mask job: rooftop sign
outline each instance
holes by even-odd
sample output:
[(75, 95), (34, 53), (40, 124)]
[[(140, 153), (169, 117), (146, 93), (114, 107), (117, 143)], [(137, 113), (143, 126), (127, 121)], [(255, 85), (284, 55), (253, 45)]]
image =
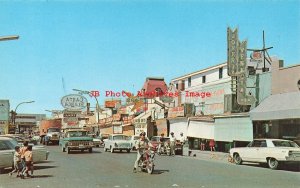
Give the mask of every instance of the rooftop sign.
[(66, 109), (71, 110), (79, 110), (85, 108), (87, 103), (87, 99), (84, 96), (76, 94), (69, 94), (71, 95), (67, 95), (63, 97), (62, 96), (61, 102), (62, 106)]

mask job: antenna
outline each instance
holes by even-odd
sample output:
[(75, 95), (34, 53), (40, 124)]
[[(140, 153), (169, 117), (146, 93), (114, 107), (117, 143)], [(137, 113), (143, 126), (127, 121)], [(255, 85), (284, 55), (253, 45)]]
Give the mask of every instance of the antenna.
[(63, 76), (62, 78), (62, 85), (65, 95), (66, 93), (65, 82)]
[[(265, 45), (265, 38), (264, 29), (263, 32), (263, 48), (261, 49), (246, 49), (249, 51), (257, 52), (261, 52), (263, 53), (263, 57), (264, 67), (262, 69), (263, 72), (266, 72), (267, 71), (266, 64), (266, 60), (271, 66), (271, 63), (272, 61), (270, 56), (269, 55), (268, 50), (273, 48), (274, 47), (270, 47), (266, 48)], [(267, 58), (266, 56), (267, 53)]]

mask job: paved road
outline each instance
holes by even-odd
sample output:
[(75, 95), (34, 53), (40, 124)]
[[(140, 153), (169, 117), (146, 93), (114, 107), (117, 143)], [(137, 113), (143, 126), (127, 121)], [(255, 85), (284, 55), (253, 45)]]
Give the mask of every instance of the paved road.
[(35, 165), (35, 178), (22, 179), (10, 177), (6, 174), (0, 174), (0, 188), (19, 188), (17, 187), (44, 188), (53, 187), (58, 188), (113, 187), (197, 187), (204, 188), (227, 187), (300, 187), (300, 174), (299, 169), (286, 170), (273, 170), (255, 165), (245, 165), (239, 166), (222, 161), (203, 159), (199, 158), (158, 156), (156, 158), (156, 168), (154, 174), (150, 175), (146, 173), (132, 173), (133, 165), (137, 153), (116, 153), (104, 152), (102, 148), (95, 149), (93, 153), (85, 153), (75, 152), (71, 154), (63, 153), (58, 146), (47, 146), (50, 152), (50, 157), (49, 161)]

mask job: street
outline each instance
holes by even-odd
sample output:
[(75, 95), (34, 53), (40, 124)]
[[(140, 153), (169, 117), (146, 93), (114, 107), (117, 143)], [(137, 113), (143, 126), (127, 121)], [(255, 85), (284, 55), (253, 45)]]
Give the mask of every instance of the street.
[(133, 166), (136, 156), (136, 152), (126, 153), (116, 153), (104, 152), (102, 148), (95, 148), (92, 154), (85, 152), (73, 151), (71, 154), (63, 153), (58, 146), (46, 146), (50, 153), (50, 157), (48, 161), (35, 165), (34, 178), (27, 178), (23, 180), (15, 177), (15, 174), (11, 177), (7, 175), (10, 169), (7, 169), (5, 174), (0, 174), (0, 188), (35, 187), (45, 188), (50, 187), (62, 187), (66, 188), (71, 187), (77, 188), (86, 187), (199, 187), (203, 188), (214, 187), (299, 187), (299, 182), (300, 174), (299, 169), (289, 170), (271, 170), (265, 167), (261, 167), (257, 165), (243, 165), (239, 166), (224, 161), (220, 161), (197, 158), (177, 156), (176, 157), (162, 156), (156, 156), (155, 165), (156, 163), (154, 174), (150, 175), (143, 172), (132, 173)]

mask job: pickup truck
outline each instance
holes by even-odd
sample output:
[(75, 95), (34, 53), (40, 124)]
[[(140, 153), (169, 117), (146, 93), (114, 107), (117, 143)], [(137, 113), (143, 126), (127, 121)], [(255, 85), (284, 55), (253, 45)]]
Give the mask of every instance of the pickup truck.
[(78, 150), (82, 152), (85, 150), (88, 150), (90, 154), (91, 152), (92, 154), (92, 148), (94, 147), (93, 138), (92, 138), (88, 136), (88, 132), (86, 130), (76, 129), (69, 129), (71, 130), (66, 130), (66, 132), (61, 137), (59, 142), (59, 146), (61, 146), (62, 151), (65, 152), (67, 151), (68, 154), (70, 154), (71, 150)]

